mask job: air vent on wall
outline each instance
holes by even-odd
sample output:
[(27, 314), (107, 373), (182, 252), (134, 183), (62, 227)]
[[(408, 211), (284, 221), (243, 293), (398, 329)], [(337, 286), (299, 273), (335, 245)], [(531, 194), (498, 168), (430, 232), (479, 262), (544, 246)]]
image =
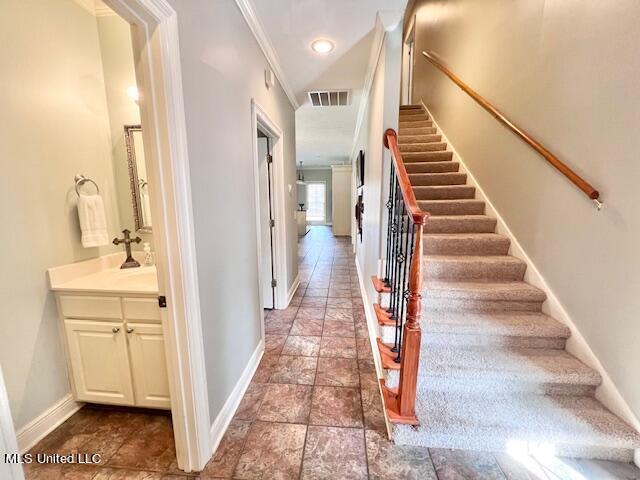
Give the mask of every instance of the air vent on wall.
[(345, 106), (350, 104), (350, 91), (346, 90), (330, 90), (328, 91), (316, 91), (308, 92), (308, 97), (313, 107), (338, 106)]

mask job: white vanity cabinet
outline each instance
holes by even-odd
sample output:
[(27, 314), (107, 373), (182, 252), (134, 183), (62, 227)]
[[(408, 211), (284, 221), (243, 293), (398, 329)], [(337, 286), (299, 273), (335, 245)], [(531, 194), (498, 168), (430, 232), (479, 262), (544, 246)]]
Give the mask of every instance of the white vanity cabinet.
[(79, 401), (166, 409), (170, 408), (170, 398), (163, 335), (157, 296), (124, 296), (60, 292), (56, 293), (59, 312), (65, 334), (68, 367), (75, 399)]

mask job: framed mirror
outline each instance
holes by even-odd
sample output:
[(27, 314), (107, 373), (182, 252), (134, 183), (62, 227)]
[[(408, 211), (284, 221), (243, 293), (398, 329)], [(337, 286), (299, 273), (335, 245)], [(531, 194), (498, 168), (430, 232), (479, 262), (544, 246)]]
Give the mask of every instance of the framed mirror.
[(152, 232), (152, 221), (147, 171), (146, 168), (141, 125), (125, 125), (124, 127), (130, 185), (132, 200), (132, 204), (136, 231), (148, 232)]

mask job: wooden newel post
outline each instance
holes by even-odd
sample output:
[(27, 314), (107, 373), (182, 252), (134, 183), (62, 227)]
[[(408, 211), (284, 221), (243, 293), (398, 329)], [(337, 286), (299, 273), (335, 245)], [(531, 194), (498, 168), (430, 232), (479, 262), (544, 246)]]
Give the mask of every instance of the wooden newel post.
[(409, 273), (409, 294), (407, 304), (407, 315), (403, 335), (403, 343), (401, 349), (401, 360), (400, 377), (397, 396), (399, 414), (403, 417), (415, 417), (415, 405), (417, 390), (417, 382), (419, 365), (421, 338), (420, 320), (421, 312), (421, 298), (423, 273), (422, 269), (424, 224), (427, 218), (419, 218), (420, 222), (416, 221), (414, 250)]

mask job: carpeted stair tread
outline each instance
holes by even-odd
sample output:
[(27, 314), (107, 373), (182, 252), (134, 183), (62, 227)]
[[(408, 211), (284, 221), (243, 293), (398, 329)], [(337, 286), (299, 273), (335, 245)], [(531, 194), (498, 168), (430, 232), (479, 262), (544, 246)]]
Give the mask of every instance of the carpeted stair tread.
[(515, 300), (520, 301), (530, 301), (541, 302), (546, 299), (546, 294), (541, 290), (523, 281), (515, 282), (493, 282), (489, 281), (485, 282), (480, 281), (472, 282), (429, 280), (424, 283), (424, 292), (431, 298), (437, 297), (442, 298), (464, 298), (482, 300), (507, 301)]
[(453, 172), (450, 173), (412, 173), (408, 174), (410, 182), (413, 187), (424, 186), (447, 185), (466, 185), (467, 173)]
[[(571, 335), (568, 327), (540, 312), (466, 312), (444, 311), (431, 311), (421, 317), (422, 343), (427, 349), (429, 345), (453, 346), (457, 348), (468, 347), (506, 347), (564, 349), (566, 345), (566, 339)], [(382, 326), (380, 331), (384, 343), (394, 343), (395, 327)]]
[(503, 398), (495, 397), (488, 401), (483, 397), (470, 394), (451, 394), (444, 392), (431, 391), (418, 396), (416, 408), (417, 417), (421, 423), (418, 427), (403, 425), (393, 425), (393, 436), (396, 444), (419, 445), (434, 448), (452, 448), (491, 451), (509, 451), (517, 453), (542, 453), (573, 457), (587, 457), (628, 462), (632, 460), (634, 448), (640, 447), (640, 438), (634, 430), (592, 398), (583, 396), (544, 396), (529, 394), (507, 395)]
[(433, 127), (432, 122), (428, 121), (427, 125), (421, 126), (399, 126), (398, 136), (409, 135), (432, 135), (437, 134), (437, 128)]
[[(455, 392), (468, 392), (489, 397), (497, 394), (525, 392), (543, 394), (562, 394), (579, 395), (592, 393), (602, 380), (599, 374), (563, 350), (551, 349), (485, 346), (467, 347), (444, 345), (423, 344), (421, 350), (418, 385), (419, 394), (426, 390), (435, 390)], [(397, 387), (399, 371), (390, 371), (388, 375), (388, 383), (390, 387)]]
[(433, 199), (431, 200), (419, 200), (418, 204), (422, 211), (428, 212), (432, 215), (482, 215), (485, 211), (485, 203), (483, 200), (473, 199)]
[(414, 144), (419, 143), (417, 144), (436, 142), (440, 142), (443, 136), (436, 134), (432, 135), (399, 135), (398, 142), (400, 146), (405, 145)]
[(449, 234), (454, 233), (494, 233), (497, 222), (495, 218), (484, 215), (461, 215), (457, 216), (432, 216), (427, 219), (426, 230), (429, 234), (445, 233)]
[(441, 162), (405, 162), (405, 168), (409, 174), (426, 173), (435, 173), (458, 172), (459, 168), (459, 162), (447, 161)]
[(424, 269), (424, 278), (431, 279), (463, 279), (467, 281), (478, 280), (506, 280), (519, 281), (523, 279), (526, 268), (526, 263), (516, 257), (505, 255), (482, 256), (468, 255), (428, 255), (423, 257)]
[(475, 187), (466, 185), (437, 185), (433, 186), (418, 186), (412, 187), (417, 200), (431, 200), (454, 199), (473, 199), (475, 196)]
[(400, 151), (404, 154), (410, 152), (422, 152), (441, 151), (445, 151), (447, 147), (447, 144), (442, 142), (430, 142), (428, 143), (421, 143), (399, 144)]
[(492, 233), (435, 233), (429, 232), (425, 238), (425, 254), (446, 255), (507, 255), (510, 245), (510, 239), (503, 235)]
[(404, 152), (402, 156), (405, 162), (415, 162), (420, 161), (424, 162), (437, 161), (448, 161), (452, 160), (452, 151), (435, 151), (433, 152)]

